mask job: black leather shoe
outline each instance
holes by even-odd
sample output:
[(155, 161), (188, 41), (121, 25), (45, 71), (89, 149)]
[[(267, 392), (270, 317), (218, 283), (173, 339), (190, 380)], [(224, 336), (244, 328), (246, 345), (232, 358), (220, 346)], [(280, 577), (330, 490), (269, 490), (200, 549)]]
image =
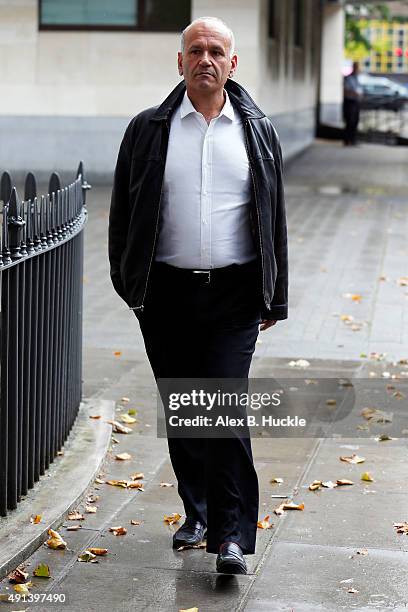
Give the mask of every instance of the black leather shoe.
[(178, 548), (182, 546), (190, 546), (198, 544), (202, 542), (205, 537), (206, 533), (206, 527), (199, 521), (195, 519), (187, 518), (184, 523), (177, 531), (173, 536), (173, 548)]
[(247, 566), (241, 549), (239, 545), (233, 542), (226, 542), (220, 546), (218, 557), (217, 555), (216, 566), (217, 572), (227, 574), (247, 574)]

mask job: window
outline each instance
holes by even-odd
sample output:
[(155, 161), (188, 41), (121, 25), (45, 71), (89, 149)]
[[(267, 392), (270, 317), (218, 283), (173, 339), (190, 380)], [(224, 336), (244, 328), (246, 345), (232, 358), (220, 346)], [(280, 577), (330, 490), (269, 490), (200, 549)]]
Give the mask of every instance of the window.
[(191, 0), (178, 0), (174, 3), (162, 0), (39, 0), (39, 29), (86, 30), (121, 30), (180, 31), (190, 22), (191, 8)]
[(294, 45), (298, 47), (303, 47), (303, 4), (302, 0), (294, 0), (294, 8), (293, 25), (294, 29), (293, 34)]

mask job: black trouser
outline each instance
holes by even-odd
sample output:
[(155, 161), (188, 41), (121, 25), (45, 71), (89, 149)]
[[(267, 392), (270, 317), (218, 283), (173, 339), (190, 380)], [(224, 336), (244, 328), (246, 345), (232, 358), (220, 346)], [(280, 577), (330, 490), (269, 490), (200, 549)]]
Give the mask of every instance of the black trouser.
[(358, 100), (349, 99), (345, 99), (343, 103), (343, 116), (345, 123), (344, 136), (344, 140), (345, 144), (356, 144), (357, 136), (357, 129), (359, 121), (360, 105)]
[[(165, 264), (153, 263), (144, 313), (138, 316), (148, 356), (155, 378), (247, 378), (257, 337), (260, 320), (260, 285), (257, 264), (253, 262), (240, 266), (227, 267), (219, 277), (215, 271), (208, 285), (204, 274), (180, 273)], [(207, 525), (207, 552), (217, 553), (221, 544), (226, 541), (238, 542), (245, 554), (254, 554), (257, 526), (259, 497), (257, 476), (253, 464), (250, 437), (233, 437), (229, 438), (169, 438), (168, 443), (171, 461), (178, 481), (178, 490), (184, 504), (186, 516), (198, 519)]]

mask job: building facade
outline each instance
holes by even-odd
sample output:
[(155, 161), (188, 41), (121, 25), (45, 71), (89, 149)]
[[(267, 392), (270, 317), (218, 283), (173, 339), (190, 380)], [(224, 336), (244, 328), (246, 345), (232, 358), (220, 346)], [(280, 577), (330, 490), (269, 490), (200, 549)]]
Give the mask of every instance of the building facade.
[[(82, 157), (93, 181), (111, 179), (121, 138), (128, 121), (143, 108), (160, 103), (179, 80), (176, 61), (182, 29), (194, 18), (205, 15), (219, 16), (234, 30), (239, 61), (236, 78), (250, 93), (276, 126), (282, 142), (285, 157), (289, 158), (310, 144), (314, 136), (320, 97), (324, 108), (339, 104), (341, 93), (341, 55), (339, 71), (334, 75), (328, 70), (324, 79), (321, 62), (322, 50), (335, 30), (341, 44), (341, 3), (320, 0), (179, 0), (172, 2), (160, 0), (17, 0), (0, 0), (0, 78), (3, 94), (0, 98), (0, 167), (20, 174), (29, 169), (45, 175), (52, 169), (61, 170), (62, 174), (72, 172)], [(339, 49), (330, 44), (330, 53), (337, 58)]]

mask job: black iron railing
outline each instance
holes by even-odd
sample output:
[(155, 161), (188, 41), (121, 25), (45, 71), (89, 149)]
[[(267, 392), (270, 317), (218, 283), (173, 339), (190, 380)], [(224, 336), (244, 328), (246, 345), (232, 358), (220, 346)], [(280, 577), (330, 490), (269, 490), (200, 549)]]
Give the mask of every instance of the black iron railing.
[(61, 449), (75, 420), (81, 399), (82, 341), (83, 231), (87, 215), (85, 204), (86, 190), (90, 188), (85, 179), (81, 161), (75, 182), (62, 189), (57, 173), (51, 175), (47, 196), (37, 196), (35, 177), (29, 172), (25, 182), (24, 201), (20, 201), (9, 174), (3, 172), (0, 185), (0, 199), (3, 203), (0, 238), (0, 287), (1, 291), (0, 338), (0, 515), (5, 516), (8, 510), (15, 509), (20, 500), (44, 473)]

